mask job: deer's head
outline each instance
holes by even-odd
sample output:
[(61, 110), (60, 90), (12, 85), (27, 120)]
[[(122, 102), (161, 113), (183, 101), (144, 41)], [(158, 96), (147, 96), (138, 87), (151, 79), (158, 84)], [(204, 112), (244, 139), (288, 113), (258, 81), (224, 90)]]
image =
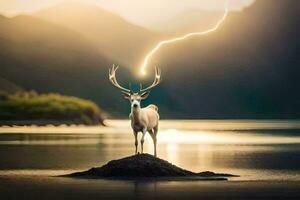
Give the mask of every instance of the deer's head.
[(109, 69), (109, 79), (111, 82), (116, 88), (120, 89), (124, 97), (129, 100), (133, 109), (138, 108), (140, 108), (140, 104), (141, 100), (145, 99), (149, 96), (150, 92), (150, 90), (159, 84), (161, 80), (161, 73), (160, 69), (156, 67), (155, 70), (155, 77), (153, 82), (151, 85), (144, 89), (142, 88), (142, 84), (140, 84), (140, 88), (138, 92), (133, 92), (131, 88), (129, 89), (122, 87), (117, 81), (116, 76), (116, 72), (118, 68), (118, 66), (113, 65), (112, 68)]

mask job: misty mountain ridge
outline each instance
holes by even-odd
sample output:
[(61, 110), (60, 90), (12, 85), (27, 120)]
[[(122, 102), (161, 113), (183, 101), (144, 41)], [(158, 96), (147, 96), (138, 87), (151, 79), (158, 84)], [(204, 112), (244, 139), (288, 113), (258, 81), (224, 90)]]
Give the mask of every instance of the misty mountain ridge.
[(167, 20), (168, 21), (163, 21), (158, 24), (153, 25), (155, 28), (155, 30), (159, 31), (172, 36), (172, 35), (185, 34), (191, 32), (201, 31), (205, 30), (209, 27), (210, 27), (214, 26), (217, 21), (223, 16), (223, 11), (212, 11), (193, 9), (188, 9)]
[(9, 92), (13, 92), (22, 91), (22, 88), (17, 85), (16, 84), (1, 77), (0, 78), (0, 91), (3, 92), (1, 91)]
[(55, 24), (63, 26), (81, 34), (91, 41), (103, 55), (125, 66), (136, 66), (140, 64), (141, 58), (150, 47), (157, 41), (160, 36), (154, 32), (128, 22), (119, 16), (95, 5), (76, 2), (69, 2), (67, 3), (59, 4), (53, 7), (44, 9), (37, 12), (33, 15)]
[[(209, 118), (213, 117), (222, 118), (229, 116), (236, 118), (294, 118), (300, 116), (300, 96), (296, 91), (300, 90), (299, 75), (299, 54), (300, 50), (299, 33), (299, 14), (298, 10), (300, 2), (290, 0), (285, 1), (259, 0), (242, 12), (231, 13), (219, 30), (204, 37), (196, 37), (164, 48), (154, 59), (159, 61), (165, 67), (163, 71), (168, 75), (165, 79), (165, 88), (176, 102), (172, 109), (183, 108), (186, 117), (193, 116), (197, 118)], [(186, 102), (184, 96), (194, 96), (189, 101), (189, 106), (185, 108)]]

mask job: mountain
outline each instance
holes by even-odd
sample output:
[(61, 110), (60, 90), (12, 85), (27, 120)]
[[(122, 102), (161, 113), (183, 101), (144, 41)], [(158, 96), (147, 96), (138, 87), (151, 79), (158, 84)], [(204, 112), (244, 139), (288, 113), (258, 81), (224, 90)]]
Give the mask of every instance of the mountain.
[(3, 91), (9, 92), (13, 92), (22, 91), (22, 88), (16, 85), (16, 84), (1, 77), (0, 78), (0, 92)]
[(162, 68), (164, 81), (160, 89), (154, 92), (154, 96), (167, 96), (172, 100), (167, 103), (168, 109), (178, 113), (180, 117), (197, 118), (300, 118), (300, 62), (299, 58), (300, 54), (300, 2), (292, 0), (258, 0), (253, 4), (241, 12), (231, 13), (219, 30), (202, 37), (196, 37), (164, 47), (153, 59), (159, 62)]
[[(161, 118), (300, 118), (300, 62), (299, 58), (300, 52), (300, 2), (292, 0), (257, 0), (254, 4), (240, 12), (230, 13), (225, 22), (217, 31), (201, 37), (196, 37), (180, 42), (164, 46), (153, 58), (148, 70), (151, 73), (153, 64), (158, 62), (162, 69), (163, 82), (160, 86), (152, 91), (150, 96), (143, 104), (153, 103), (158, 104)], [(78, 25), (84, 27), (85, 33), (58, 22), (51, 21), (44, 18), (21, 15), (13, 18), (0, 17), (0, 78), (27, 90), (34, 89), (41, 93), (50, 92), (57, 92), (67, 95), (76, 96), (92, 100), (109, 113), (127, 116), (130, 108), (127, 101), (122, 98), (120, 92), (112, 87), (107, 78), (107, 68), (115, 61), (102, 52), (112, 53), (116, 49), (129, 54), (131, 50), (142, 46), (143, 41), (135, 43), (130, 35), (136, 35), (141, 29), (128, 27), (127, 37), (110, 41), (114, 49), (107, 49), (86, 33), (102, 26), (95, 25), (101, 18), (97, 17), (89, 23), (84, 16)], [(118, 76), (122, 78), (120, 83), (139, 81), (133, 79), (128, 70), (122, 67)], [(121, 30), (119, 25), (115, 27), (115, 23), (109, 23), (114, 29), (99, 31), (99, 36), (105, 38), (110, 33), (117, 38), (117, 34), (112, 30)], [(93, 16), (91, 10), (89, 17)], [(145, 51), (139, 51), (141, 55)], [(143, 34), (139, 37), (144, 38)]]
[[(53, 24), (32, 16), (21, 15), (13, 18), (0, 17), (0, 77), (7, 80), (21, 87), (25, 90), (35, 90), (40, 93), (57, 92), (66, 95), (76, 96), (93, 100), (105, 109), (104, 104), (108, 108), (112, 108), (117, 104), (125, 104), (122, 99), (116, 98), (118, 94), (111, 92), (111, 86), (107, 80), (108, 67), (112, 62), (104, 56), (100, 54), (95, 46), (82, 35), (74, 31), (58, 25)], [(112, 101), (115, 97), (117, 101)]]
[(67, 3), (63, 3), (53, 7), (42, 10), (34, 14), (35, 16), (48, 21), (68, 28), (81, 34), (91, 41), (103, 55), (105, 55), (114, 61), (128, 66), (136, 66), (141, 63), (141, 58), (145, 53), (152, 46), (155, 41), (157, 41), (158, 35), (155, 33), (139, 26), (129, 23), (119, 16), (94, 5), (92, 5), (76, 2), (69, 2)]
[(170, 19), (166, 21), (162, 21), (161, 23), (153, 25), (157, 31), (161, 32), (168, 33), (168, 35), (176, 35), (190, 33), (188, 32), (202, 31), (207, 29), (207, 27), (211, 27), (222, 17), (223, 13), (222, 11), (213, 11), (201, 10), (194, 9), (190, 10), (184, 10), (186, 11), (180, 13), (171, 19)]

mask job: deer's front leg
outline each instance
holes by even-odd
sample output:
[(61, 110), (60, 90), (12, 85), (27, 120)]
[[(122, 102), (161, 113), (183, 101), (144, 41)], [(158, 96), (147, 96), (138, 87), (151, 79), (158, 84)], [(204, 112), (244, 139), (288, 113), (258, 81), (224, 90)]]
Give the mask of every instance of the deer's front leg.
[(138, 145), (138, 141), (137, 137), (138, 133), (134, 131), (133, 134), (134, 132), (135, 142), (135, 154), (137, 154)]
[(146, 129), (143, 129), (142, 133), (141, 144), (141, 153), (143, 153), (143, 150), (144, 138), (146, 134)]

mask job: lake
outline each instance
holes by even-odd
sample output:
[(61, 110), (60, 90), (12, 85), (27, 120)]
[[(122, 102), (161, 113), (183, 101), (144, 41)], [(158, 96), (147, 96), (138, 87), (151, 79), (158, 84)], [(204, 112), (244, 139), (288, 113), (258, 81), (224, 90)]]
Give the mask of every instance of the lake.
[[(183, 168), (197, 172), (209, 170), (210, 171), (235, 174), (242, 176), (231, 180), (289, 180), (300, 181), (300, 121), (296, 120), (181, 120), (161, 120), (158, 136), (158, 157), (165, 159)], [(126, 120), (107, 120), (108, 127), (63, 126), (57, 127), (50, 126), (42, 127), (33, 126), (23, 127), (0, 127), (0, 176), (22, 176), (26, 175), (39, 176), (50, 176), (63, 174), (102, 165), (113, 159), (117, 159), (134, 153), (134, 137), (130, 128), (130, 122)], [(153, 154), (153, 145), (151, 137), (147, 134), (144, 146), (144, 152)]]

